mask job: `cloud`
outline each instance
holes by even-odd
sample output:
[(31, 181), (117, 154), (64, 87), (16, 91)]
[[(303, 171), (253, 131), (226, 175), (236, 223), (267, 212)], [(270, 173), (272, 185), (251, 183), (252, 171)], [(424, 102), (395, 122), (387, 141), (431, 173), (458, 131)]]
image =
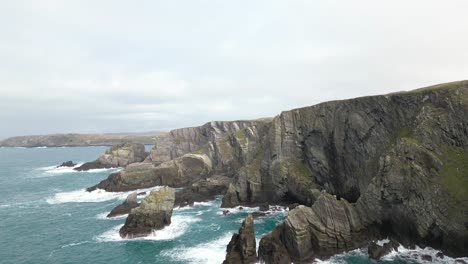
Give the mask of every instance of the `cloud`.
[(154, 130), (198, 125), (211, 120), (228, 120), (273, 116), (285, 110), (331, 100), (411, 89), (442, 82), (466, 79), (468, 70), (468, 18), (464, 15), (468, 5), (467, 1), (382, 1), (360, 0), (351, 2), (335, 1), (235, 1), (231, 2), (203, 1), (87, 1), (23, 0), (0, 3), (0, 58), (0, 122), (7, 125), (0, 130), (0, 137), (24, 134), (37, 134), (59, 132), (112, 132)]

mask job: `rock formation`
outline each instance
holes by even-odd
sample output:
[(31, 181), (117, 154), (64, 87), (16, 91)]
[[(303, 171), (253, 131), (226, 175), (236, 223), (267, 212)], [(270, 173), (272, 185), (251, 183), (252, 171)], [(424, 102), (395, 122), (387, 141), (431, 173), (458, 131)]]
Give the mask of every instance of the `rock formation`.
[(120, 230), (120, 236), (124, 238), (134, 238), (146, 236), (152, 234), (153, 231), (161, 229), (168, 225), (170, 225), (175, 198), (175, 189), (168, 187), (163, 187), (156, 191), (152, 191), (148, 196), (144, 198), (140, 205), (136, 208), (132, 209), (126, 220), (124, 225)]
[(124, 167), (130, 164), (143, 161), (147, 155), (143, 144), (135, 143), (126, 143), (114, 145), (99, 156), (97, 160), (90, 162), (88, 162), (77, 168), (74, 169), (80, 171), (94, 169), (107, 168), (120, 167)]
[(270, 236), (262, 239), (259, 251), (259, 258), (267, 263), (271, 260), (269, 255), (272, 248), (281, 248), (280, 252), (286, 251), (289, 259), (295, 262), (303, 262), (312, 261), (314, 258), (330, 256), (338, 252), (350, 250), (357, 248), (366, 244), (368, 234), (360, 221), (359, 215), (353, 205), (342, 199), (338, 201), (332, 194), (322, 193), (312, 207), (308, 207), (301, 205), (290, 211), (284, 223), (274, 229), (278, 229)]
[(239, 229), (239, 233), (233, 235), (227, 247), (226, 253), (226, 258), (222, 264), (236, 264), (240, 263), (242, 264), (253, 263), (257, 263), (256, 244), (254, 230), (253, 219), (252, 215), (248, 215), (242, 224), (241, 228)]
[(73, 161), (65, 161), (67, 162), (63, 162), (61, 165), (57, 166), (57, 168), (62, 167), (73, 167), (77, 165), (78, 164), (73, 163)]
[(113, 217), (121, 215), (129, 214), (132, 209), (138, 207), (137, 197), (137, 193), (135, 192), (130, 194), (129, 194), (124, 202), (113, 209), (111, 211), (107, 216), (108, 217)]
[(212, 167), (211, 160), (205, 155), (191, 154), (187, 154), (183, 156), (163, 163), (157, 166), (151, 163), (137, 163), (127, 166), (125, 170), (109, 175), (109, 177), (96, 185), (87, 189), (89, 192), (97, 188), (112, 192), (128, 191), (156, 186), (168, 185), (174, 187), (184, 187), (198, 180), (206, 177), (210, 175), (212, 171)]

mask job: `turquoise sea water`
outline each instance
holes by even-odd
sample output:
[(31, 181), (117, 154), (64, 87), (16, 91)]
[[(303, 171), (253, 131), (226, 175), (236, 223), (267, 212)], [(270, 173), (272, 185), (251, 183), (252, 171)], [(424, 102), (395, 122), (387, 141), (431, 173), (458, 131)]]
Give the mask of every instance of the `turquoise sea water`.
[[(199, 204), (190, 208), (174, 209), (172, 224), (149, 238), (137, 240), (124, 240), (119, 237), (118, 230), (126, 218), (106, 219), (106, 214), (125, 199), (128, 193), (108, 193), (100, 190), (90, 193), (84, 191), (85, 188), (95, 184), (117, 169), (109, 170), (95, 170), (88, 172), (75, 172), (69, 168), (54, 168), (63, 161), (83, 162), (93, 160), (107, 148), (103, 147), (77, 147), (75, 148), (0, 148), (0, 263), (221, 263), (225, 255), (225, 248), (233, 233), (237, 231), (248, 212), (254, 212), (256, 208), (234, 209), (230, 215), (223, 217), (220, 198), (212, 202)], [(255, 228), (257, 240), (270, 231), (287, 216), (286, 210), (255, 221)], [(420, 263), (419, 255), (423, 252), (434, 255), (436, 251), (430, 250), (420, 250), (414, 251), (404, 250), (404, 253), (394, 254), (388, 257), (386, 263)], [(371, 263), (367, 258), (364, 250), (358, 250), (332, 258), (325, 262), (340, 263)], [(446, 258), (445, 263), (454, 262)]]

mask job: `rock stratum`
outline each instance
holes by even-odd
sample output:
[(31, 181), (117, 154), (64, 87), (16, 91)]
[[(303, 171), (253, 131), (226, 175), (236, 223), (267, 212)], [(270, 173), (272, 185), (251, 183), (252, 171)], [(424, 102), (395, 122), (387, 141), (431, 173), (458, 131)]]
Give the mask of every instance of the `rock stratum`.
[(389, 236), (404, 245), (414, 244), (436, 248), (451, 256), (464, 256), (468, 250), (468, 81), (460, 81), (404, 92), (329, 102), (283, 112), (272, 120), (210, 122), (201, 127), (182, 129), (170, 132), (167, 139), (156, 145), (145, 162), (132, 164), (92, 188), (100, 188), (110, 191), (125, 191), (157, 185), (167, 185), (175, 187), (186, 187), (201, 179), (205, 179), (217, 174), (231, 179), (223, 200), (222, 207), (281, 203), (302, 204), (292, 210), (286, 220), (260, 241), (259, 259), (268, 263), (302, 262), (317, 257), (323, 258), (344, 251), (367, 245), (372, 240)]

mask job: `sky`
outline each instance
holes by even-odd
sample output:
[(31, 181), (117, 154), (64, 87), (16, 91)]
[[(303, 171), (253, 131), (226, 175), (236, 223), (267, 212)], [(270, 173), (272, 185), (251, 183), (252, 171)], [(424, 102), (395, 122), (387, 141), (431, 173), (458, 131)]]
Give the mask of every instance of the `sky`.
[(158, 1), (80, 0), (56, 1), (48, 0), (14, 1), (0, 0), (0, 138), (19, 135), (58, 133), (93, 133), (153, 131), (200, 125), (211, 120), (233, 120), (275, 116), (282, 111), (327, 101), (413, 89), (439, 83), (468, 79), (468, 0), (439, 0), (386, 1), (364, 0), (345, 1), (283, 0), (240, 0), (232, 1), (176, 0)]

